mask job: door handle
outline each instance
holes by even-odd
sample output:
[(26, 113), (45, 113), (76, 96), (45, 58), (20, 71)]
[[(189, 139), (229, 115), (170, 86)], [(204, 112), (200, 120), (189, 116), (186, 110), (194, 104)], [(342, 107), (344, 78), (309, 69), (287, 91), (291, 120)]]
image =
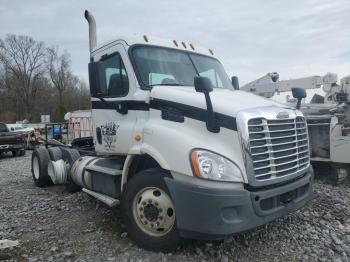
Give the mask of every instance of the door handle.
[(115, 108), (117, 112), (124, 115), (128, 113), (128, 108), (126, 103), (125, 102), (121, 102), (117, 104), (116, 103), (116, 108)]
[(102, 134), (101, 129), (102, 128), (98, 127), (96, 129), (96, 134), (97, 140), (99, 144), (102, 144)]

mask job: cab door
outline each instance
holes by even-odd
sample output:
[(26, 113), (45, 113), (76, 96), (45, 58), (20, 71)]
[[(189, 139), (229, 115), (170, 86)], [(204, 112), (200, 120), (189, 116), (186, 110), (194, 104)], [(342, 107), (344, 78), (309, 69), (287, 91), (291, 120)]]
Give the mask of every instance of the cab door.
[(128, 110), (128, 100), (132, 100), (135, 84), (135, 79), (132, 68), (125, 49), (122, 44), (118, 44), (107, 49), (107, 51), (101, 51), (98, 56), (93, 57), (95, 61), (102, 61), (104, 70), (103, 75), (105, 77), (106, 89), (106, 94), (101, 98), (92, 98), (92, 111), (94, 134), (95, 149), (98, 154), (127, 154), (132, 144), (132, 135), (136, 120), (134, 112)]

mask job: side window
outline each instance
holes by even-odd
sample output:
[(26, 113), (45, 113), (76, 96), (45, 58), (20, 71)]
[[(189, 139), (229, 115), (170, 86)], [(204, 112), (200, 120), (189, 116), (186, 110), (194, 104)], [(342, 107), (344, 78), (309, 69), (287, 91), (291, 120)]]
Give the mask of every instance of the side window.
[(125, 67), (121, 58), (119, 54), (115, 54), (111, 56), (110, 56), (103, 60), (105, 74), (108, 94), (108, 96), (112, 97), (125, 96), (128, 94), (129, 86), (129, 82)]
[(0, 132), (7, 132), (8, 130), (7, 131), (7, 126), (4, 124), (0, 123)]

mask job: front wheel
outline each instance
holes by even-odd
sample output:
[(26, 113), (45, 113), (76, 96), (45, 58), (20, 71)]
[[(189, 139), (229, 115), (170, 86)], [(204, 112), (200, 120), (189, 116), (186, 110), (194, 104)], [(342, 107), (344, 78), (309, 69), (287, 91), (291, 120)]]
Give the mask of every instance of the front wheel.
[(167, 187), (163, 178), (170, 175), (164, 170), (158, 168), (142, 171), (137, 174), (128, 181), (126, 188), (123, 194), (122, 207), (124, 222), (131, 239), (136, 242), (139, 246), (148, 250), (168, 252), (175, 250), (179, 244), (180, 239), (176, 225), (175, 209), (173, 204)]

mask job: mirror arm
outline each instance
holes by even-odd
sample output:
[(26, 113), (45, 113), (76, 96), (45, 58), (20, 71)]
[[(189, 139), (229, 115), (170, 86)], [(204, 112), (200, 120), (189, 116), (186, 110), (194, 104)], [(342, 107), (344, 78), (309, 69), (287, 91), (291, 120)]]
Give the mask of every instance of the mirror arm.
[(204, 92), (207, 108), (207, 120), (206, 122), (207, 130), (214, 133), (218, 133), (220, 130), (220, 126), (218, 126), (216, 122), (215, 115), (210, 97), (209, 92)]
[(297, 98), (297, 102), (296, 109), (298, 109), (299, 110), (301, 106), (301, 102), (302, 98)]

